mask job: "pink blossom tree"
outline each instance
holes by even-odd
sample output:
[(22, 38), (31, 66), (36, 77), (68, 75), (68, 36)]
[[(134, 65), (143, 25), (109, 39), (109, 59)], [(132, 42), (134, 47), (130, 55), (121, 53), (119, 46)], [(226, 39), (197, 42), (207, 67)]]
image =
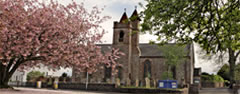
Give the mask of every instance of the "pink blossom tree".
[(47, 66), (51, 66), (55, 69), (62, 67), (66, 68), (75, 66), (79, 70), (83, 70), (87, 69), (87, 71), (92, 72), (96, 71), (98, 65), (106, 64), (110, 66), (114, 69), (119, 64), (115, 61), (123, 54), (117, 50), (113, 50), (112, 52), (105, 52), (105, 54), (101, 53), (101, 48), (95, 45), (96, 43), (100, 43), (100, 40), (104, 33), (104, 29), (99, 25), (110, 17), (103, 17), (99, 16), (102, 10), (95, 7), (89, 12), (83, 7), (83, 4), (78, 4), (74, 1), (67, 5), (62, 5), (52, 0), (48, 3), (40, 2), (37, 0), (1, 0), (0, 3), (0, 88), (7, 87), (9, 86), (7, 84), (12, 75), (17, 69), (21, 69), (21, 70), (39, 66), (42, 64)]

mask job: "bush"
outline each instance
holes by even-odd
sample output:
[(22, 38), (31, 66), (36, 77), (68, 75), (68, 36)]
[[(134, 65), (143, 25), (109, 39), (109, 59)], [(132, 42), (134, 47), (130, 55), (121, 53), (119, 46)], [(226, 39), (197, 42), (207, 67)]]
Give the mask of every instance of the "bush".
[(221, 76), (217, 75), (201, 75), (201, 80), (207, 82), (224, 82), (224, 80)]
[(224, 82), (224, 80), (221, 76), (217, 75), (213, 75), (213, 81), (216, 82)]
[(201, 80), (207, 82), (211, 82), (213, 80), (211, 76), (212, 75), (201, 75)]
[(35, 81), (40, 77), (42, 76), (43, 78), (44, 75), (45, 74), (39, 71), (32, 71), (28, 73), (27, 76), (27, 81)]
[(229, 65), (228, 64), (224, 64), (221, 68), (217, 73), (219, 75), (225, 80), (230, 80), (230, 79), (229, 76), (230, 78), (229, 69)]

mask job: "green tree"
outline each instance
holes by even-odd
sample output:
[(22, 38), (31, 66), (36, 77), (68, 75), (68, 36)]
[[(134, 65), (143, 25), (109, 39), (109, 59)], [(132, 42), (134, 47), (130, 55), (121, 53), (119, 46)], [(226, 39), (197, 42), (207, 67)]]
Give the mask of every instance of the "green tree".
[(142, 25), (143, 31), (149, 31), (154, 34), (158, 36), (158, 41), (165, 43), (170, 41), (174, 41), (178, 43), (186, 43), (193, 42), (199, 43), (202, 48), (209, 54), (215, 54), (219, 52), (228, 52), (229, 58), (228, 56), (228, 60), (230, 67), (230, 72), (229, 70), (230, 78), (230, 82), (231, 86), (234, 81), (236, 61), (240, 53), (240, 23), (240, 9), (239, 11), (240, 5), (239, 0), (146, 0), (147, 4), (145, 10), (141, 13), (143, 13), (144, 21)]
[(27, 81), (28, 81), (39, 78), (40, 76), (44, 76), (44, 73), (43, 73), (39, 71), (32, 71), (28, 73), (27, 76)]
[(61, 76), (62, 77), (67, 77), (68, 76), (67, 73), (64, 72)]
[(235, 80), (240, 81), (240, 64), (238, 64), (235, 69)]
[[(229, 65), (225, 64), (224, 64), (218, 72), (217, 74), (221, 76), (223, 78), (225, 79), (223, 80), (229, 80)], [(240, 80), (240, 64), (237, 64), (235, 70), (235, 80)]]
[(228, 81), (230, 80), (229, 75), (229, 65), (226, 64), (225, 63), (217, 73), (219, 75), (225, 80), (229, 80)]
[[(187, 47), (184, 45), (179, 45), (175, 44), (173, 45), (170, 44), (166, 45), (160, 46), (160, 50), (162, 51), (163, 55), (164, 56), (166, 60), (165, 62), (167, 65), (167, 71), (168, 73), (166, 74), (172, 74), (173, 78), (176, 79), (176, 71), (180, 63), (184, 61), (187, 54), (185, 50), (183, 50)], [(172, 77), (170, 76), (166, 75), (168, 76), (166, 77)]]

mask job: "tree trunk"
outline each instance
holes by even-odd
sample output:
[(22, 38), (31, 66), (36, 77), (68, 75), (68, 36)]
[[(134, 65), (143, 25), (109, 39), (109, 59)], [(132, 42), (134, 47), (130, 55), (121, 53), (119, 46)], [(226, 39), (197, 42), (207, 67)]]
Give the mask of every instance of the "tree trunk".
[(6, 70), (8, 68), (1, 63), (0, 64), (0, 88), (9, 88), (8, 83), (9, 79), (7, 79), (8, 77), (7, 78), (8, 75)]
[(19, 58), (16, 62), (16, 64), (11, 64), (14, 62), (10, 60), (8, 64), (9, 65), (3, 65), (1, 61), (0, 63), (0, 88), (10, 88), (9, 84), (8, 86), (8, 81), (9, 81), (13, 74), (17, 69), (24, 61), (23, 62), (23, 58)]
[(235, 51), (234, 51), (231, 49), (229, 49), (229, 62), (228, 60), (230, 67), (230, 72), (229, 70), (230, 78), (230, 88), (232, 88), (232, 86), (235, 82), (235, 71), (236, 59), (237, 57), (235, 55)]

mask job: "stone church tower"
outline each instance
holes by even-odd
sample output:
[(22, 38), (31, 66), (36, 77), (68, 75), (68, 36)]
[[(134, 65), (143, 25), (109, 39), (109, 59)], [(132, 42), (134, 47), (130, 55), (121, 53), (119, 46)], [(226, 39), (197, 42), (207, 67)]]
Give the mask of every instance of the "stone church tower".
[(138, 29), (140, 19), (138, 16), (137, 10), (135, 10), (130, 18), (130, 20), (128, 17), (126, 13), (127, 12), (124, 12), (119, 22), (114, 22), (113, 41), (112, 47), (115, 48), (119, 48), (124, 54), (125, 52), (125, 56), (122, 56), (120, 60), (117, 62), (122, 62), (121, 64), (124, 66), (122, 70), (120, 68), (121, 73), (125, 73), (123, 74), (119, 74), (118, 77), (119, 79), (120, 77), (121, 81), (125, 81), (128, 79), (134, 80), (132, 79), (138, 79), (138, 71), (139, 55), (140, 51), (138, 47), (139, 43), (139, 27)]

